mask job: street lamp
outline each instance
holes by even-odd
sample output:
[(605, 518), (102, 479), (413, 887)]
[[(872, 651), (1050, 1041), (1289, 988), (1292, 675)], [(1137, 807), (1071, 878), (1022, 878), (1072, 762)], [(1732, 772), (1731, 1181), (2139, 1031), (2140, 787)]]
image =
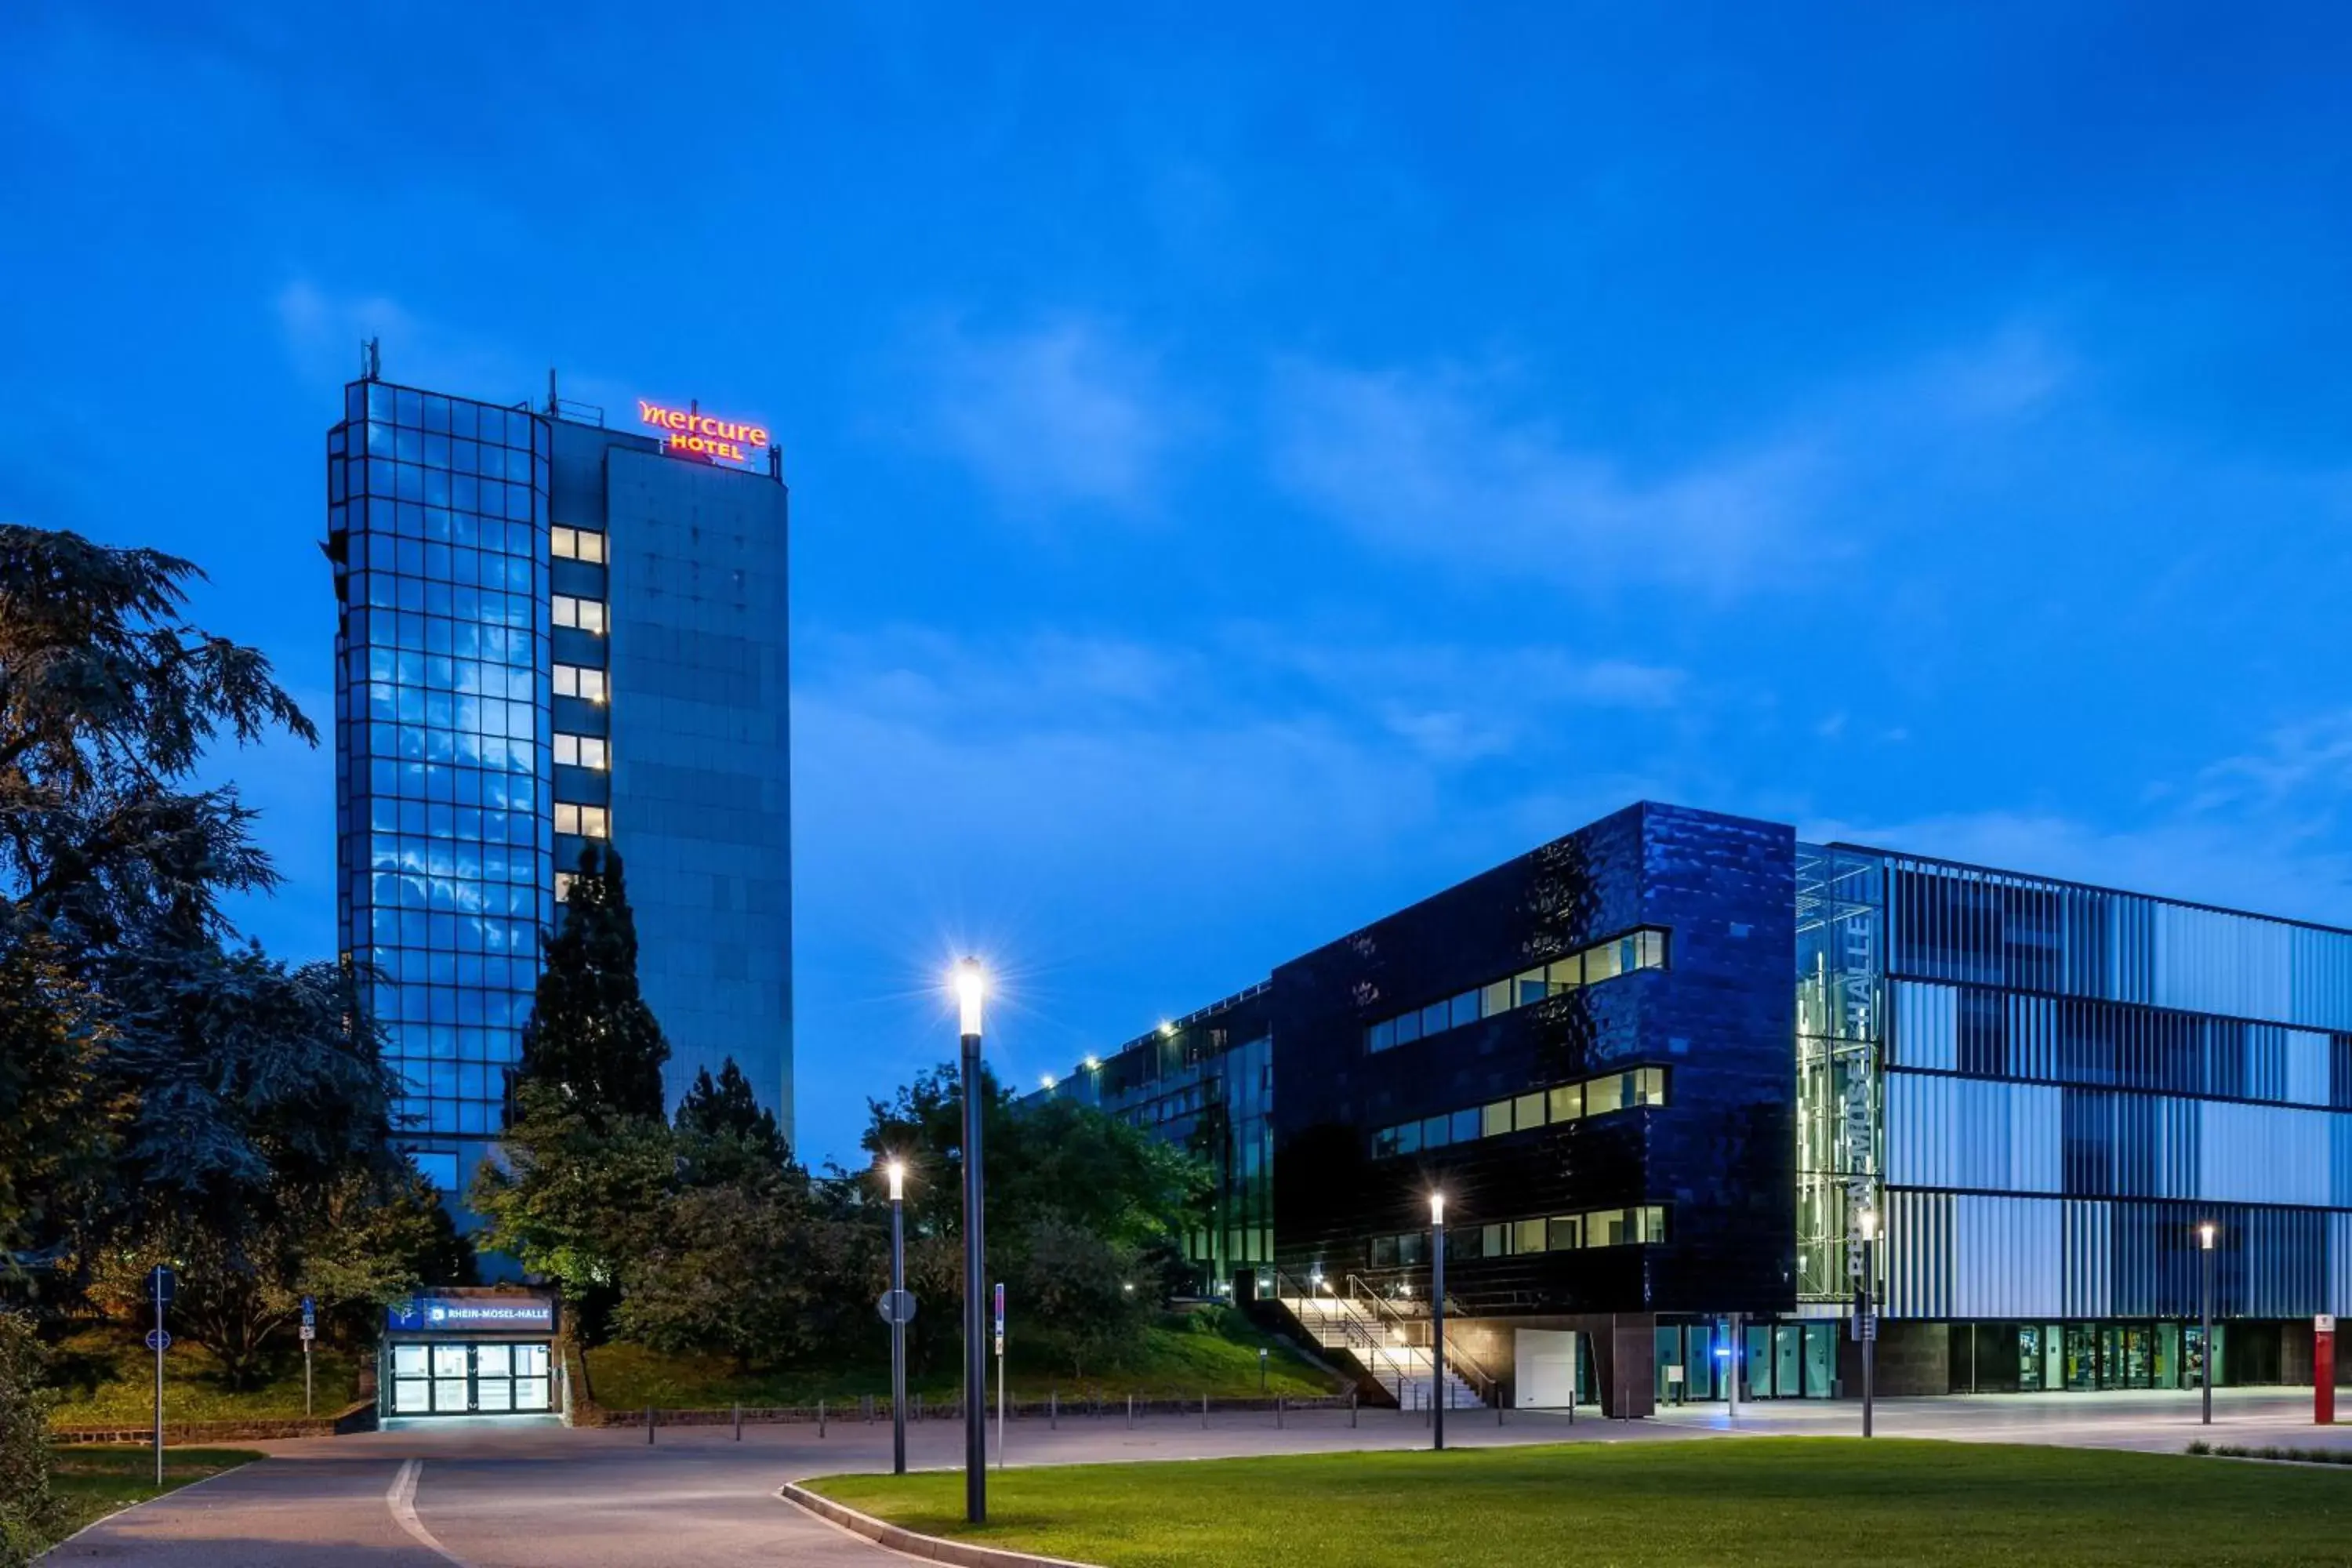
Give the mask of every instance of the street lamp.
[(906, 1437), (905, 1279), (903, 1212), (905, 1166), (896, 1158), (887, 1162), (886, 1169), (891, 1214), (890, 1289), (891, 1292), (891, 1402), (893, 1415), (893, 1474), (906, 1473)]
[(1430, 1194), (1433, 1271), (1431, 1299), (1432, 1313), (1433, 1417), (1433, 1450), (1443, 1451), (1444, 1446), (1444, 1424), (1446, 1402), (1444, 1337), (1445, 1237), (1444, 1233), (1444, 1196), (1441, 1191)]
[(2211, 1424), (2214, 1350), (2211, 1320), (2213, 1258), (2218, 1230), (2217, 1223), (2210, 1219), (2199, 1223), (2198, 1231), (2201, 1257), (2200, 1274), (2200, 1353), (2201, 1425)]
[(964, 1398), (967, 1521), (976, 1525), (986, 1522), (986, 1391), (982, 1144), (983, 1089), (980, 1068), (985, 975), (977, 959), (966, 957), (955, 967), (954, 984), (960, 1005), (962, 1112), (965, 1355)]
[(1861, 1277), (1857, 1292), (1863, 1380), (1863, 1436), (1873, 1436), (1874, 1424), (1875, 1317), (1873, 1305), (1874, 1263), (1874, 1245), (1877, 1237), (1878, 1217), (1874, 1209), (1865, 1207), (1856, 1215), (1861, 1239)]

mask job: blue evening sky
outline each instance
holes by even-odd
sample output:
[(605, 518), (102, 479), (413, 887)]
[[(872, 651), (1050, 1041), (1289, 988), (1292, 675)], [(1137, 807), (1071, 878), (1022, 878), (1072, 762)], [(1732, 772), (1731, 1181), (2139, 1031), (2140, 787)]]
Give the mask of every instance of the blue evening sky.
[[(1024, 1081), (1261, 978), (1271, 964), (1643, 795), (1795, 820), (1803, 829), (2352, 924), (2352, 460), (2350, 11), (2336, 5), (1782, 5), (829, 6), (82, 5), (33, 2), (0, 16), (0, 515), (186, 552), (210, 570), (204, 620), (266, 648), (321, 723), (331, 716), (321, 438), (369, 334), (392, 378), (502, 400), (565, 392), (622, 410), (639, 394), (759, 418), (779, 433), (793, 489), (799, 1105), (803, 1152), (853, 1158), (863, 1104), (952, 1048), (940, 973), (968, 946), (1005, 972), (991, 1049)], [(258, 806), (288, 885), (243, 922), (289, 956), (332, 950), (331, 754), (280, 743), (221, 763)]]

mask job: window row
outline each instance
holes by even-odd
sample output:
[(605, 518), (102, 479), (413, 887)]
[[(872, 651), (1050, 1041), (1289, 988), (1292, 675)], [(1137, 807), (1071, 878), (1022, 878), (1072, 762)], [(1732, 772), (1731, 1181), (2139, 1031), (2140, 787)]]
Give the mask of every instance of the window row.
[(557, 696), (572, 697), (601, 703), (606, 700), (606, 672), (601, 668), (558, 663), (553, 666), (554, 692)]
[(534, 562), (539, 557), (539, 530), (530, 521), (509, 521), (500, 517), (485, 517), (473, 512), (378, 498), (371, 500), (355, 499), (341, 508), (330, 507), (330, 529), (350, 532), (354, 540), (363, 536), (421, 540), (432, 544), (474, 549)]
[(1370, 1026), (1365, 1031), (1366, 1049), (1375, 1053), (1599, 983), (1640, 969), (1662, 969), (1667, 966), (1666, 931), (1645, 928)]
[(1373, 1155), (1379, 1157), (1418, 1152), (1456, 1143), (1571, 1121), (1633, 1107), (1664, 1105), (1667, 1098), (1664, 1068), (1652, 1067), (1632, 1069), (1580, 1082), (1532, 1090), (1509, 1099), (1380, 1129), (1373, 1135)]
[(502, 1105), (499, 1101), (429, 1100), (404, 1097), (395, 1101), (395, 1130), (413, 1135), (485, 1133), (499, 1131), (503, 1126)]
[(446, 582), (370, 571), (358, 573), (352, 601), (377, 610), (393, 610), (482, 626), (530, 629), (538, 626), (537, 598), (530, 593), (507, 591), (497, 587), (458, 586)]
[(609, 837), (609, 818), (607, 807), (556, 802), (553, 810), (555, 832), (595, 838)]
[(530, 740), (537, 733), (539, 710), (530, 699), (527, 688), (522, 701), (372, 682), (369, 686), (367, 717), (374, 721), (420, 724), (434, 729)]
[(603, 770), (608, 766), (606, 740), (603, 737), (579, 735), (560, 732), (554, 735), (554, 760), (557, 764)]
[(533, 480), (533, 456), (530, 449), (467, 437), (371, 423), (364, 431), (365, 456), (415, 463), (459, 473), (528, 484)]
[(605, 562), (605, 536), (602, 532), (556, 525), (551, 531), (551, 552), (554, 557), (599, 563)]
[[(539, 972), (517, 961), (479, 955), (385, 950), (363, 950), (354, 954), (355, 961), (362, 962), (372, 976), (372, 1003), (380, 1012), (397, 1007), (390, 999), (405, 990), (430, 986), (437, 990), (449, 988), (478, 993), (490, 999), (490, 1005), (500, 1004), (510, 994), (519, 994), (520, 1001), (511, 1021), (519, 1025), (527, 1011)], [(508, 1021), (503, 1013), (484, 1017), (488, 1022)]]
[(378, 909), (371, 911), (368, 929), (371, 946), (536, 957), (539, 949), (540, 925), (534, 920), (507, 920), (492, 916)]
[(529, 558), (408, 538), (369, 533), (351, 542), (351, 569), (417, 577), (426, 581), (530, 593), (534, 587), (535, 565)]
[(540, 892), (536, 882), (486, 882), (446, 877), (423, 877), (382, 873), (375, 875), (370, 896), (371, 908), (536, 917), (540, 909)]
[[(350, 461), (348, 478), (338, 481), (331, 464), (331, 500), (366, 498), (475, 512), (512, 522), (533, 522), (540, 494), (530, 484), (507, 482), (407, 463), (355, 460)], [(334, 493), (338, 482), (344, 486), (343, 495)]]
[(377, 758), (443, 763), (460, 763), (525, 774), (535, 773), (539, 765), (535, 744), (527, 738), (515, 739), (456, 731), (428, 729), (423, 726), (376, 723), (353, 727), (369, 731), (364, 737), (353, 736), (353, 749)]
[[(1666, 1205), (1648, 1205), (1589, 1211), (1578, 1214), (1538, 1216), (1482, 1226), (1450, 1227), (1446, 1233), (1448, 1261), (1633, 1245), (1661, 1244), (1667, 1239)], [(1430, 1261), (1427, 1230), (1370, 1237), (1368, 1259), (1374, 1268), (1424, 1266)]]
[(347, 388), (347, 418), (420, 429), (547, 452), (551, 446), (547, 426), (525, 410), (484, 405), (464, 399), (399, 387), (373, 380)]
[[(386, 688), (400, 687), (530, 701), (534, 696), (535, 671), (528, 665), (479, 658), (480, 627), (434, 621), (428, 625), (428, 641), (438, 640), (444, 645), (439, 652), (417, 652), (381, 647), (354, 651), (351, 673), (355, 683), (364, 670), (365, 678)], [(430, 634), (434, 628), (454, 635), (433, 638)]]
[(552, 598), (552, 619), (555, 626), (579, 629), (597, 634), (605, 632), (605, 605), (602, 601), (556, 594)]
[(399, 802), (398, 831), (430, 832), (430, 827), (412, 825), (421, 820), (411, 816), (409, 806), (419, 804), (530, 810), (547, 794), (542, 781), (469, 767), (420, 762), (369, 761), (365, 776), (373, 827), (389, 831), (394, 824), (375, 817), (382, 802)]
[(544, 656), (548, 635), (543, 626), (521, 626), (450, 620), (424, 614), (421, 607), (404, 607), (397, 612), (381, 607), (362, 607), (351, 613), (347, 647), (393, 649), (436, 656), (448, 654), (510, 666), (536, 668)]
[[(405, 1058), (445, 1057), (458, 1058), (510, 1059), (517, 1042), (516, 1032), (529, 1016), (535, 976), (516, 987), (499, 988), (419, 979), (403, 984), (378, 979), (370, 984), (368, 1001), (373, 1016), (394, 1031), (388, 1051)], [(497, 961), (501, 970), (513, 965), (511, 961)], [(444, 955), (436, 955), (436, 963), (446, 963)], [(478, 967), (490, 961), (473, 960)]]

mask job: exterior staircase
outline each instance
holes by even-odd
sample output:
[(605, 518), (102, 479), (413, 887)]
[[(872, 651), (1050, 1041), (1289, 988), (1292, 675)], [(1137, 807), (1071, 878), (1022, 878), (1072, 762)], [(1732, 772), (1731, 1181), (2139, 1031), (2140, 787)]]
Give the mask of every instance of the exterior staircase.
[[(1407, 1315), (1351, 1276), (1339, 1287), (1320, 1277), (1302, 1283), (1278, 1272), (1275, 1300), (1296, 1325), (1327, 1352), (1341, 1353), (1402, 1409), (1429, 1409), (1439, 1396), (1425, 1320)], [(1499, 1395), (1495, 1381), (1470, 1359), (1448, 1346), (1442, 1394), (1448, 1408), (1477, 1408), (1490, 1404)]]

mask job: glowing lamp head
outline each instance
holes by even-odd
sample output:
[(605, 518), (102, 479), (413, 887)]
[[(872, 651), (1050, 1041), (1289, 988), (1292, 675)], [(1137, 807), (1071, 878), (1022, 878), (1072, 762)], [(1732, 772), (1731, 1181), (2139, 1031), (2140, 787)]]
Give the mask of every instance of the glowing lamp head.
[(903, 1200), (905, 1170), (903, 1162), (894, 1159), (887, 1162), (885, 1168), (887, 1184), (888, 1195), (891, 1201), (898, 1202)]
[(1857, 1222), (1861, 1237), (1865, 1242), (1875, 1241), (1878, 1232), (1878, 1216), (1874, 1209), (1865, 1208), (1858, 1212)]
[(1091, 1072), (1098, 1069), (1100, 1065), (1099, 1059), (1091, 1054), (1083, 1058), (1083, 1066), (1085, 1069)]
[(977, 958), (966, 957), (957, 964), (954, 974), (954, 985), (960, 1004), (961, 1035), (976, 1037), (982, 1033), (982, 1006), (986, 987), (984, 973)]
[(1433, 1226), (1442, 1226), (1444, 1222), (1444, 1209), (1445, 1200), (1443, 1192), (1433, 1192), (1429, 1197), (1431, 1218)]
[(1049, 1073), (1042, 1076), (1041, 1082), (1042, 1086), (1045, 1089), (1051, 1090), (1055, 1087), (1057, 1081), (1055, 1075)]
[(2215, 1245), (2218, 1228), (2216, 1223), (2209, 1220), (2199, 1223), (2198, 1228), (2200, 1248), (2206, 1250), (2211, 1250)]

